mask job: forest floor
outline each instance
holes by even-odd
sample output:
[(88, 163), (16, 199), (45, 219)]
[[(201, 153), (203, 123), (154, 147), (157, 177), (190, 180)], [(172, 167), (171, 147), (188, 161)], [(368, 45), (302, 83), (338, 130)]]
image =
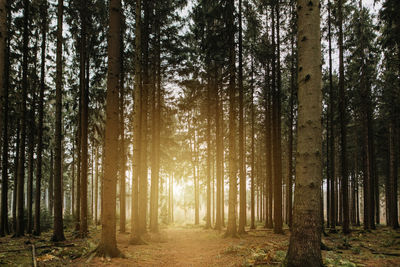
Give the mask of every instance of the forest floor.
[[(257, 230), (253, 230), (237, 238), (223, 238), (223, 231), (205, 230), (201, 226), (185, 225), (162, 228), (159, 234), (146, 234), (143, 238), (147, 244), (135, 246), (129, 245), (129, 234), (117, 234), (118, 246), (125, 258), (108, 259), (95, 257), (93, 253), (99, 240), (99, 228), (91, 228), (89, 240), (76, 238), (73, 231), (65, 230), (67, 241), (60, 243), (50, 243), (51, 232), (45, 233), (39, 238), (28, 236), (16, 239), (10, 237), (0, 238), (0, 266), (33, 266), (33, 250), (38, 266), (203, 266), (274, 266), (281, 265), (285, 258), (289, 240), (289, 231), (285, 229), (285, 235), (277, 235), (268, 229), (263, 229), (260, 225)], [(323, 237), (323, 243), (327, 247), (323, 252), (324, 264), (330, 266), (400, 266), (400, 232), (391, 230), (385, 227), (379, 227), (376, 231), (366, 232), (356, 227), (349, 236), (345, 237), (339, 233)]]

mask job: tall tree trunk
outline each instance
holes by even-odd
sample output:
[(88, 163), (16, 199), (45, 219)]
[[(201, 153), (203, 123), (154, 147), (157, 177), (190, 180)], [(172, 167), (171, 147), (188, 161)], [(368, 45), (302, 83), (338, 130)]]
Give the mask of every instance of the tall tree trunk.
[[(292, 200), (293, 190), (293, 141), (294, 107), (295, 87), (296, 71), (295, 60), (294, 35), (294, 31), (291, 35), (291, 67), (290, 90), (290, 106), (289, 127), (288, 150), (288, 176), (287, 183), (288, 181), (287, 188), (287, 222), (290, 228), (292, 224), (292, 206), (293, 198)], [(293, 11), (294, 7), (294, 2), (291, 2), (291, 12), (293, 22), (295, 16)]]
[[(265, 201), (265, 228), (273, 228), (272, 213), (273, 187), (272, 189), (272, 167), (273, 169), (272, 160), (272, 125), (272, 119), (271, 94), (272, 86), (271, 88), (270, 77), (270, 64), (268, 61), (267, 68), (266, 82), (265, 103), (265, 125), (266, 129), (265, 134), (266, 163), (266, 168), (265, 191), (266, 196)], [(261, 195), (264, 191), (264, 187), (261, 191)], [(263, 202), (263, 198), (261, 198), (261, 206)]]
[(21, 122), (21, 133), (19, 149), (18, 169), (17, 178), (17, 218), (16, 231), (15, 236), (19, 237), (24, 235), (24, 187), (25, 165), (25, 149), (26, 145), (27, 111), (27, 104), (28, 72), (28, 62), (29, 26), (29, 9), (30, 5), (29, 0), (24, 0), (24, 18), (23, 23), (24, 27), (23, 34), (23, 51), (22, 74), (22, 93), (21, 111), (22, 115)]
[(14, 165), (14, 175), (13, 202), (12, 210), (13, 224), (13, 230), (14, 234), (16, 233), (17, 225), (17, 199), (18, 179), (18, 172), (19, 168), (18, 166), (19, 160), (19, 156), (20, 148), (19, 150), (20, 141), (20, 137), (21, 127), (20, 118), (18, 118), (16, 124), (17, 129), (16, 132), (15, 152)]
[(142, 75), (141, 67), (142, 63), (141, 41), (141, 0), (136, 0), (135, 21), (136, 21), (135, 32), (135, 51), (136, 49), (135, 58), (135, 77), (134, 100), (134, 113), (133, 132), (134, 130), (133, 150), (132, 177), (132, 197), (131, 212), (132, 216), (131, 221), (131, 230), (130, 243), (135, 244), (140, 243), (139, 220), (139, 179), (141, 172), (141, 134), (141, 115)]
[[(253, 54), (254, 50), (252, 46), (251, 48), (251, 86), (250, 84), (251, 90), (251, 97), (250, 95), (251, 103), (251, 218), (250, 229), (255, 229), (255, 175), (255, 137), (254, 139), (255, 133), (255, 119), (254, 96), (254, 56)], [(253, 38), (253, 43), (255, 40), (255, 38)]]
[(207, 180), (206, 184), (207, 188), (206, 189), (207, 193), (206, 210), (206, 223), (205, 227), (206, 229), (211, 228), (211, 211), (212, 213), (211, 206), (211, 162), (212, 154), (211, 156), (212, 151), (211, 146), (211, 95), (211, 86), (212, 88), (211, 79), (211, 74), (209, 74), (207, 88), (207, 95), (206, 99), (207, 107), (207, 126), (206, 131), (207, 153), (207, 167), (206, 172)]
[(236, 121), (237, 117), (236, 112), (236, 101), (235, 62), (235, 46), (234, 37), (235, 33), (234, 20), (234, 0), (228, 0), (227, 5), (227, 25), (229, 32), (228, 40), (229, 52), (229, 87), (228, 91), (229, 101), (229, 172), (229, 195), (228, 218), (227, 230), (225, 235), (233, 237), (237, 235), (236, 216), (237, 218), (237, 167), (236, 160), (237, 162), (236, 145)]
[(398, 160), (396, 148), (396, 137), (397, 139), (395, 128), (395, 123), (390, 118), (389, 127), (389, 175), (388, 182), (386, 186), (387, 194), (388, 198), (387, 202), (388, 208), (387, 207), (388, 215), (388, 220), (387, 225), (395, 229), (399, 228), (398, 217), (398, 198), (397, 194), (398, 174)]
[(71, 166), (72, 164), (72, 172), (71, 191), (71, 209), (72, 217), (75, 221), (75, 195), (76, 191), (75, 184), (75, 167), (76, 163), (75, 156), (76, 152), (75, 147), (75, 140), (73, 140), (72, 145), (72, 152), (71, 150), (72, 161)]
[(244, 120), (243, 81), (243, 65), (242, 40), (243, 36), (242, 31), (242, 0), (239, 0), (239, 56), (238, 82), (239, 92), (239, 165), (240, 195), (239, 223), (238, 232), (243, 233), (245, 232), (246, 218), (246, 179), (245, 170), (244, 131)]
[(57, 23), (57, 42), (56, 65), (56, 114), (55, 137), (55, 155), (54, 178), (54, 230), (52, 238), (53, 241), (61, 241), (65, 240), (63, 229), (63, 225), (62, 184), (62, 85), (62, 48), (63, 36), (62, 38), (63, 24), (63, 0), (58, 0)]
[(97, 146), (96, 150), (95, 161), (95, 170), (96, 174), (95, 179), (95, 191), (94, 204), (95, 208), (94, 213), (94, 219), (96, 227), (97, 227), (98, 223), (98, 205), (99, 187), (99, 168), (98, 164), (99, 158), (99, 149)]
[[(155, 188), (156, 192), (155, 197), (155, 203), (156, 207), (155, 212), (155, 220), (154, 227), (157, 231), (158, 225), (159, 202), (160, 190), (160, 173), (161, 151), (161, 137), (163, 112), (162, 111), (163, 106), (162, 105), (163, 101), (162, 84), (162, 80), (161, 57), (161, 28), (160, 21), (157, 20), (156, 27), (157, 42), (156, 46), (157, 60), (157, 89), (156, 96), (157, 100), (156, 109), (156, 165), (156, 173), (155, 171), (156, 177), (155, 179), (156, 183)], [(158, 9), (156, 12), (160, 12)]]
[(75, 231), (79, 231), (80, 229), (80, 209), (81, 205), (80, 205), (81, 179), (80, 180), (81, 174), (81, 118), (81, 89), (79, 92), (79, 101), (78, 122), (78, 126), (76, 134), (77, 152), (77, 173), (76, 186), (77, 190), (76, 195), (76, 206), (75, 211), (76, 215), (75, 222)]
[(142, 45), (143, 59), (142, 63), (143, 81), (141, 100), (141, 161), (141, 171), (139, 181), (139, 232), (144, 234), (147, 230), (147, 212), (148, 204), (147, 200), (148, 192), (148, 167), (147, 160), (148, 138), (148, 103), (150, 83), (149, 76), (149, 44), (148, 44), (150, 37), (149, 38), (150, 32), (149, 28), (150, 16), (150, 0), (143, 0), (144, 18), (142, 27), (143, 27)]
[[(33, 209), (33, 189), (34, 167), (34, 160), (35, 138), (35, 120), (36, 98), (36, 78), (35, 75), (32, 79), (33, 86), (31, 86), (31, 101), (30, 105), (31, 107), (29, 111), (29, 129), (28, 144), (29, 142), (28, 149), (28, 170), (27, 191), (27, 233), (31, 235), (33, 228), (33, 217), (32, 213)], [(35, 52), (33, 62), (34, 60), (34, 69), (36, 69), (36, 63), (37, 59)], [(37, 51), (37, 45), (36, 43), (33, 50)], [(38, 37), (36, 30), (36, 37)]]
[(322, 95), (321, 88), (322, 72), (320, 67), (321, 61), (320, 26), (320, 20), (319, 1), (299, 0), (297, 5), (298, 15), (298, 97), (299, 104), (298, 117), (298, 136), (296, 166), (296, 187), (294, 199), (294, 207), (293, 222), (287, 259), (288, 266), (322, 266), (321, 243), (321, 195), (321, 181), (322, 165), (321, 161), (322, 151), (322, 127), (321, 123), (322, 105)]
[(54, 213), (54, 154), (53, 149), (51, 149), (50, 154), (50, 170), (49, 179), (48, 184), (49, 182), (48, 189), (49, 209), (50, 214), (53, 215)]
[[(0, 110), (3, 117), (0, 116), (0, 134), (2, 133), (3, 140), (2, 145), (2, 163), (1, 204), (0, 227), (0, 237), (9, 233), (8, 224), (8, 174), (9, 146), (8, 125), (9, 103), (8, 105), (9, 97), (9, 63), (10, 39), (8, 27), (10, 19), (8, 1), (6, 0), (0, 0), (0, 62), (2, 62), (0, 65), (0, 92), (1, 96), (0, 101)], [(3, 131), (1, 132), (2, 127)]]
[[(125, 90), (124, 86), (125, 82), (124, 54), (125, 47), (124, 44), (124, 35), (123, 30), (120, 33), (120, 82), (119, 90), (120, 88), (119, 101), (119, 118), (120, 122), (119, 129), (119, 133), (120, 137), (119, 142), (119, 159), (120, 167), (119, 165), (120, 199), (120, 232), (125, 233), (126, 217), (126, 179), (125, 175), (126, 171), (126, 159), (125, 136), (125, 125), (124, 121), (125, 117), (124, 111), (125, 103)], [(125, 29), (125, 18), (122, 9), (121, 12), (121, 29)]]
[(155, 50), (156, 56), (154, 62), (154, 72), (155, 76), (154, 79), (156, 82), (153, 87), (152, 119), (153, 121), (152, 130), (153, 128), (152, 136), (153, 140), (152, 149), (152, 170), (151, 172), (152, 176), (152, 187), (150, 225), (150, 230), (153, 232), (158, 232), (158, 221), (159, 199), (159, 186), (160, 180), (159, 176), (160, 168), (160, 141), (161, 119), (161, 35), (160, 22), (158, 18), (160, 12), (160, 8), (158, 4), (155, 11), (156, 12), (155, 23), (155, 31), (156, 39)]
[(343, 32), (343, 10), (344, 0), (338, 0), (338, 12), (339, 36), (338, 40), (339, 50), (339, 109), (340, 117), (339, 115), (340, 123), (340, 164), (341, 186), (341, 191), (342, 203), (341, 207), (343, 212), (343, 233), (346, 234), (350, 233), (349, 218), (348, 186), (347, 153), (347, 132), (346, 99), (346, 95), (344, 85), (344, 63)]
[(0, 120), (0, 134), (2, 133), (3, 123), (3, 106), (6, 104), (3, 98), (5, 97), (6, 89), (6, 70), (9, 64), (7, 60), (8, 60), (7, 52), (8, 40), (8, 0), (0, 0), (0, 63), (0, 109), (1, 113)]
[(119, 93), (120, 71), (120, 45), (121, 23), (121, 0), (111, 0), (109, 8), (110, 15), (109, 22), (108, 55), (107, 95), (106, 104), (106, 118), (104, 176), (104, 188), (108, 188), (103, 192), (104, 202), (104, 209), (102, 215), (102, 228), (101, 239), (98, 250), (98, 254), (112, 257), (116, 257), (121, 254), (117, 247), (116, 236), (116, 194), (118, 167), (115, 163), (118, 159), (118, 138), (119, 116)]
[(220, 138), (219, 142), (220, 148), (220, 162), (221, 168), (220, 166), (221, 176), (221, 223), (222, 227), (225, 227), (225, 174), (224, 161), (225, 157), (224, 146), (224, 120), (223, 99), (223, 93), (219, 88), (219, 84), (222, 84), (222, 80), (218, 80), (217, 87), (218, 90), (221, 91), (221, 95), (219, 98), (219, 108), (220, 134)]
[(274, 99), (275, 99), (273, 106), (273, 125), (274, 123), (273, 131), (273, 140), (274, 170), (273, 168), (274, 174), (274, 232), (279, 234), (283, 233), (282, 226), (282, 160), (281, 137), (281, 87), (280, 44), (280, 24), (279, 1), (276, 1), (275, 9), (276, 11), (276, 20), (277, 42), (276, 46), (277, 56), (276, 67), (277, 65), (276, 74), (276, 91)]
[(330, 232), (336, 232), (336, 221), (335, 216), (336, 212), (335, 191), (335, 149), (334, 122), (334, 113), (335, 107), (334, 101), (335, 97), (333, 85), (332, 64), (332, 55), (331, 26), (332, 22), (331, 15), (331, 4), (329, 0), (328, 5), (328, 35), (329, 57), (329, 112), (328, 125), (329, 123), (328, 134), (329, 137), (328, 142), (328, 152), (329, 150), (328, 159), (329, 164), (328, 167), (328, 181), (330, 192), (329, 210), (330, 212), (329, 217), (330, 219), (329, 224), (330, 228)]
[(222, 226), (222, 198), (223, 176), (223, 163), (221, 159), (223, 151), (221, 149), (221, 136), (224, 134), (221, 132), (220, 109), (221, 104), (219, 96), (218, 75), (218, 68), (215, 62), (214, 71), (214, 89), (215, 111), (215, 130), (216, 134), (215, 138), (216, 142), (216, 157), (215, 155), (216, 163), (216, 211), (215, 230), (221, 230)]
[(82, 0), (80, 8), (81, 27), (80, 40), (80, 80), (81, 102), (81, 118), (80, 116), (81, 124), (81, 170), (80, 180), (81, 178), (80, 191), (80, 237), (86, 237), (88, 233), (88, 189), (87, 190), (88, 182), (88, 89), (89, 89), (86, 85), (86, 69), (87, 57), (86, 53), (87, 47), (86, 43), (87, 41), (86, 31), (87, 23), (87, 4), (86, 0)]

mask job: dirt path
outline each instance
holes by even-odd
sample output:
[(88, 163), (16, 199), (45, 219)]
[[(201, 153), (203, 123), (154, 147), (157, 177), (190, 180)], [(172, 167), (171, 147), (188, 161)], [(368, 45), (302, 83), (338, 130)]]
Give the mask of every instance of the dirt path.
[(200, 228), (170, 228), (164, 230), (158, 235), (151, 235), (145, 236), (145, 240), (149, 240), (147, 245), (133, 246), (129, 245), (129, 235), (119, 235), (118, 240), (119, 248), (127, 258), (123, 259), (112, 259), (109, 263), (106, 259), (96, 258), (90, 261), (90, 266), (97, 266), (103, 264), (110, 266), (242, 266), (245, 262), (246, 257), (247, 257), (256, 251), (258, 247), (267, 245), (280, 244), (284, 243), (287, 237), (284, 236), (272, 235), (268, 242), (265, 236), (265, 231), (255, 232), (243, 236), (239, 238), (220, 238), (224, 233), (212, 230), (204, 230)]

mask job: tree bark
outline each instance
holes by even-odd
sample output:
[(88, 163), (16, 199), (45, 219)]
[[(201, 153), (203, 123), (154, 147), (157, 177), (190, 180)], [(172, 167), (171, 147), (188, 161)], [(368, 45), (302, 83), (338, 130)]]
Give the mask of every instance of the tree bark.
[(81, 118), (80, 116), (81, 124), (81, 167), (80, 171), (81, 171), (80, 177), (81, 181), (80, 188), (80, 237), (86, 237), (88, 233), (88, 205), (87, 207), (88, 199), (88, 188), (87, 190), (88, 182), (88, 89), (89, 89), (86, 85), (86, 72), (87, 54), (86, 56), (87, 44), (86, 46), (87, 38), (86, 34), (87, 20), (86, 16), (87, 10), (87, 4), (86, 0), (82, 0), (80, 8), (81, 27), (80, 40), (80, 80), (81, 102)]
[(237, 233), (236, 219), (237, 215), (237, 167), (236, 160), (237, 162), (236, 145), (236, 121), (237, 117), (236, 112), (236, 88), (235, 75), (236, 71), (235, 64), (235, 46), (234, 37), (235, 33), (234, 26), (234, 0), (228, 0), (227, 5), (227, 25), (229, 32), (228, 40), (229, 52), (229, 85), (228, 89), (229, 105), (229, 180), (229, 195), (228, 218), (228, 223), (225, 235), (227, 236), (236, 237)]
[[(33, 87), (32, 85), (30, 89), (31, 93), (31, 97), (29, 115), (29, 120), (28, 151), (28, 169), (27, 192), (27, 233), (31, 235), (33, 228), (33, 217), (32, 213), (33, 209), (33, 189), (34, 167), (34, 161), (35, 139), (35, 121), (36, 99), (36, 76), (32, 76), (32, 81)], [(34, 65), (34, 69), (36, 69), (36, 65), (37, 58), (35, 53), (33, 57)], [(37, 48), (37, 44), (35, 44), (34, 49), (36, 52)], [(38, 37), (36, 33), (36, 37)]]
[(338, 14), (339, 36), (338, 40), (339, 50), (339, 109), (340, 117), (339, 115), (340, 123), (340, 164), (341, 186), (341, 193), (342, 203), (341, 208), (343, 212), (343, 233), (346, 234), (350, 233), (349, 220), (349, 212), (348, 189), (347, 150), (347, 127), (346, 104), (346, 95), (344, 85), (344, 63), (343, 32), (343, 5), (345, 0), (338, 0)]
[(215, 130), (216, 134), (215, 138), (216, 142), (216, 157), (215, 155), (216, 163), (216, 209), (215, 230), (222, 230), (222, 198), (223, 176), (223, 163), (221, 159), (223, 151), (221, 149), (221, 140), (222, 132), (221, 134), (220, 109), (220, 105), (221, 105), (219, 96), (218, 75), (218, 69), (215, 63), (214, 70), (214, 87), (215, 113)]
[(24, 0), (23, 39), (23, 51), (22, 74), (22, 93), (21, 111), (22, 115), (21, 122), (21, 133), (19, 149), (18, 169), (17, 178), (17, 218), (16, 231), (15, 236), (19, 237), (24, 235), (24, 187), (25, 165), (25, 155), (26, 139), (27, 117), (27, 108), (28, 68), (28, 60), (29, 28), (29, 9), (30, 5), (29, 0)]
[(392, 120), (389, 123), (389, 178), (386, 187), (388, 199), (387, 201), (388, 209), (387, 207), (388, 215), (388, 220), (387, 225), (395, 229), (399, 229), (398, 216), (398, 203), (397, 199), (398, 199), (397, 193), (398, 175), (398, 159), (396, 149), (396, 137), (395, 124)]
[(62, 199), (63, 201), (62, 192), (62, 85), (62, 48), (63, 36), (62, 38), (63, 24), (63, 0), (58, 0), (57, 17), (57, 42), (56, 65), (56, 114), (55, 137), (55, 154), (54, 177), (54, 230), (52, 240), (56, 242), (65, 240), (63, 229), (63, 210)]
[(149, 39), (150, 32), (149, 28), (150, 14), (150, 0), (143, 0), (144, 18), (142, 28), (143, 26), (142, 44), (143, 60), (142, 62), (143, 82), (141, 98), (141, 154), (140, 152), (141, 160), (141, 171), (139, 181), (139, 232), (144, 234), (147, 230), (147, 215), (148, 203), (147, 199), (148, 195), (148, 166), (147, 162), (148, 138), (148, 104), (150, 83), (149, 76)]
[(206, 185), (207, 187), (206, 216), (206, 224), (205, 229), (211, 228), (211, 212), (212, 214), (211, 205), (211, 162), (212, 154), (211, 156), (212, 151), (211, 146), (211, 95), (211, 86), (212, 88), (210, 74), (209, 74), (206, 94), (207, 94), (206, 100), (207, 106), (207, 127), (206, 131), (207, 153), (207, 169), (206, 171), (207, 181)]
[[(2, 133), (3, 138), (2, 147), (2, 175), (1, 204), (0, 227), (0, 237), (9, 233), (8, 224), (8, 167), (9, 153), (8, 151), (9, 147), (8, 124), (9, 104), (8, 106), (9, 96), (9, 63), (10, 39), (8, 27), (10, 19), (8, 1), (6, 0), (0, 0), (0, 62), (2, 62), (0, 65), (0, 90), (1, 94), (0, 103), (0, 109), (3, 117), (0, 117), (0, 134)], [(1, 132), (2, 127), (3, 131)]]
[[(255, 123), (255, 119), (254, 96), (254, 62), (253, 47), (251, 47), (252, 51), (251, 52), (251, 86), (250, 84), (251, 90), (251, 97), (250, 95), (251, 103), (251, 164), (251, 218), (250, 229), (255, 229), (255, 174)], [(255, 36), (252, 41), (255, 42)]]
[(16, 232), (17, 226), (17, 198), (18, 178), (18, 174), (19, 166), (18, 168), (19, 158), (19, 154), (20, 148), (19, 150), (20, 140), (20, 131), (21, 127), (20, 118), (18, 118), (16, 124), (17, 129), (16, 132), (15, 152), (14, 165), (14, 175), (13, 202), (12, 210), (13, 224), (13, 229), (14, 235)]
[(273, 156), (274, 188), (274, 233), (280, 234), (283, 233), (282, 226), (283, 222), (282, 221), (282, 159), (281, 136), (281, 87), (280, 44), (280, 24), (279, 1), (276, 1), (275, 9), (276, 11), (276, 24), (277, 38), (276, 49), (277, 53), (276, 70), (276, 91), (274, 99), (275, 99), (273, 106), (273, 125), (274, 123), (273, 132), (273, 152), (274, 158)]
[(136, 19), (135, 36), (135, 46), (136, 50), (135, 57), (135, 77), (134, 100), (134, 113), (133, 132), (134, 130), (133, 150), (132, 177), (132, 199), (131, 212), (132, 216), (131, 223), (131, 230), (130, 243), (135, 244), (140, 241), (139, 222), (139, 210), (138, 212), (139, 204), (139, 179), (141, 171), (141, 122), (141, 104), (142, 86), (141, 67), (142, 63), (141, 40), (141, 0), (136, 0), (135, 21)]
[(296, 187), (294, 199), (294, 207), (293, 222), (287, 259), (288, 266), (323, 266), (321, 251), (321, 205), (322, 143), (322, 127), (321, 123), (322, 105), (321, 78), (322, 80), (321, 63), (320, 18), (319, 1), (299, 0), (297, 5), (298, 15), (298, 99), (299, 103), (298, 118), (298, 136), (296, 166)]
[(243, 233), (245, 232), (246, 218), (246, 186), (245, 163), (245, 154), (244, 147), (245, 149), (244, 140), (244, 114), (243, 91), (243, 65), (242, 40), (243, 36), (242, 31), (242, 0), (239, 0), (239, 56), (238, 82), (239, 84), (239, 165), (240, 195), (239, 223), (238, 232)]
[[(125, 80), (124, 55), (124, 34), (122, 30), (120, 33), (120, 74), (119, 87), (120, 91), (119, 96), (119, 121), (120, 119), (119, 132), (120, 137), (119, 142), (119, 165), (120, 199), (120, 232), (123, 233), (125, 232), (126, 218), (126, 179), (125, 175), (126, 171), (126, 165), (125, 130), (125, 121), (124, 123), (125, 116), (124, 112), (125, 102), (125, 86), (124, 88)], [(122, 9), (121, 12), (121, 29), (125, 29), (125, 19)]]
[(335, 150), (334, 123), (334, 112), (335, 108), (334, 99), (335, 97), (333, 85), (332, 64), (332, 55), (331, 26), (332, 22), (331, 15), (331, 4), (332, 3), (328, 2), (328, 30), (329, 70), (329, 115), (328, 122), (329, 126), (328, 131), (328, 152), (329, 150), (328, 159), (328, 181), (330, 192), (329, 210), (330, 212), (329, 217), (330, 219), (329, 224), (330, 228), (330, 232), (336, 232), (336, 221), (335, 216), (336, 212), (335, 191)]
[(104, 188), (108, 188), (103, 193), (104, 200), (102, 218), (102, 228), (101, 239), (98, 250), (98, 254), (113, 257), (119, 256), (120, 252), (117, 247), (116, 236), (116, 194), (118, 167), (115, 163), (118, 159), (118, 137), (119, 115), (119, 92), (120, 70), (120, 45), (121, 23), (121, 0), (111, 0), (109, 8), (110, 15), (109, 20), (108, 56), (107, 92), (105, 145), (104, 174), (103, 183), (104, 181)]
[[(293, 196), (292, 198), (293, 192), (293, 136), (294, 114), (294, 108), (295, 86), (295, 79), (296, 79), (295, 75), (296, 69), (295, 63), (294, 33), (291, 34), (291, 67), (290, 90), (290, 106), (289, 127), (288, 150), (288, 162), (287, 197), (287, 223), (290, 228), (292, 224), (292, 208)], [(294, 20), (293, 16), (295, 16), (293, 11), (294, 7), (294, 2), (292, 2), (291, 7), (292, 19)]]

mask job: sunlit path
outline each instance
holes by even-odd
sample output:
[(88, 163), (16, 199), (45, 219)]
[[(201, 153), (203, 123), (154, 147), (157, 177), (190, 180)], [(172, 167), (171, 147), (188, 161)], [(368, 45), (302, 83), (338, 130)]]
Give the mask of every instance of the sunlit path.
[[(239, 238), (222, 238), (223, 232), (212, 230), (205, 230), (199, 226), (187, 225), (189, 226), (182, 226), (170, 227), (162, 230), (160, 234), (146, 234), (144, 239), (148, 240), (148, 245), (133, 246), (129, 245), (129, 235), (123, 234), (119, 234), (117, 238), (119, 247), (124, 254), (126, 258), (121, 259), (119, 258), (111, 259), (110, 262), (103, 258), (96, 258), (90, 261), (90, 266), (97, 266), (103, 264), (107, 264), (107, 266), (240, 266), (248, 260), (252, 261), (252, 255), (262, 248), (269, 248), (274, 255), (276, 251), (284, 252), (288, 236), (277, 235), (273, 234), (271, 230), (260, 230), (251, 232)], [(272, 257), (269, 261), (273, 262)], [(89, 263), (85, 262), (82, 266)]]

